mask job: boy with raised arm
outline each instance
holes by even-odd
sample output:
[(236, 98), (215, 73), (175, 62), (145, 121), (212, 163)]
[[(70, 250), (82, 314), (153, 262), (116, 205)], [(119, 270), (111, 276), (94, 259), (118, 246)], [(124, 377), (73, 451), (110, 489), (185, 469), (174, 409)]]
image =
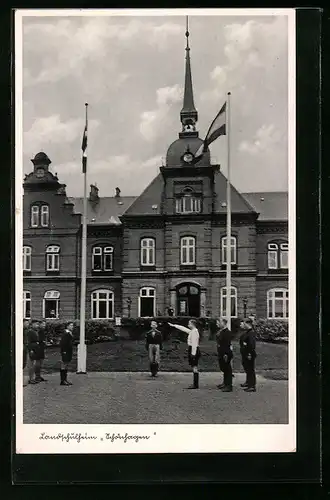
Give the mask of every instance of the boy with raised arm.
[(199, 389), (199, 381), (198, 364), (200, 356), (199, 341), (199, 333), (196, 321), (191, 319), (188, 324), (188, 328), (177, 324), (168, 323), (170, 326), (175, 328), (188, 334), (187, 345), (188, 343), (188, 360), (189, 364), (192, 368), (193, 372), (193, 385), (188, 388), (191, 389)]

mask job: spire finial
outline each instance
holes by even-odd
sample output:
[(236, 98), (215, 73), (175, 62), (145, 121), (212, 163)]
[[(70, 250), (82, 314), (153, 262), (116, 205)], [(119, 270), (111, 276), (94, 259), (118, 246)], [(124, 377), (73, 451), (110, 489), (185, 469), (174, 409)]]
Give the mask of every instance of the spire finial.
[(190, 58), (189, 35), (189, 25), (188, 16), (186, 16), (186, 30), (185, 34), (186, 38), (186, 52), (185, 75), (185, 81), (184, 92), (183, 107), (180, 114), (182, 126), (182, 133), (191, 135), (192, 134), (197, 134), (196, 129), (196, 123), (198, 119), (198, 114), (194, 104), (193, 89), (192, 80)]
[(186, 18), (186, 31), (185, 35), (187, 40), (186, 50), (190, 50), (189, 45), (189, 19), (187, 15)]

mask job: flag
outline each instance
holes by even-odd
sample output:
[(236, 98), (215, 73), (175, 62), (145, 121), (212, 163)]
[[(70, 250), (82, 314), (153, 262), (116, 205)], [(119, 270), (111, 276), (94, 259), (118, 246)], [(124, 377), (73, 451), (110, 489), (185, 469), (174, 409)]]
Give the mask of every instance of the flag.
[(214, 141), (221, 135), (226, 135), (226, 106), (227, 102), (226, 101), (222, 107), (211, 124), (202, 145), (200, 147), (195, 154), (194, 163), (197, 163), (202, 157), (205, 152), (207, 152), (208, 146)]
[[(88, 130), (87, 123), (87, 114), (86, 115), (86, 122), (84, 130), (82, 142), (82, 146), (81, 146), (83, 154), (82, 159), (82, 169), (83, 173), (86, 173), (87, 161), (87, 128)], [(86, 112), (87, 113), (87, 109)]]

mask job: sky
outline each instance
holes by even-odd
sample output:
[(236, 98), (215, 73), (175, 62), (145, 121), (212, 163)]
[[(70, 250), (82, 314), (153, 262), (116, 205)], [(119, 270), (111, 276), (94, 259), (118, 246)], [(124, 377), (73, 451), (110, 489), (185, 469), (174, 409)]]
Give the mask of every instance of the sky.
[[(52, 161), (51, 169), (67, 187), (67, 196), (83, 196), (83, 177), (81, 167), (81, 145), (85, 116), (85, 102), (89, 102), (88, 183), (97, 183), (100, 196), (113, 196), (116, 186), (120, 187), (122, 195), (139, 195), (158, 173), (170, 144), (179, 137), (185, 63), (185, 16), (135, 16), (112, 16), (110, 11), (107, 17), (35, 16), (23, 18), (23, 150), (24, 174), (33, 169), (31, 160), (38, 151), (44, 151)], [(189, 16), (190, 50), (195, 105), (199, 114), (197, 128), (202, 139), (225, 99), (227, 92), (231, 91), (231, 181), (240, 192), (288, 190), (288, 26), (286, 16)], [(210, 146), (212, 162), (219, 163), (226, 176), (226, 138), (221, 136)]]

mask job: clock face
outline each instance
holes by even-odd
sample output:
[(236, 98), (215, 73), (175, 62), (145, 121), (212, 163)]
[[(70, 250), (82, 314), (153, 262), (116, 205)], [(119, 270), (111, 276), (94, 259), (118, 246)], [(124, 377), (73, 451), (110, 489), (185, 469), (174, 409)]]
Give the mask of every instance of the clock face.
[(193, 155), (190, 153), (185, 153), (183, 157), (183, 159), (186, 163), (190, 163), (193, 159)]
[(38, 168), (36, 172), (36, 176), (39, 178), (42, 178), (44, 176), (44, 172), (45, 173), (43, 168)]

